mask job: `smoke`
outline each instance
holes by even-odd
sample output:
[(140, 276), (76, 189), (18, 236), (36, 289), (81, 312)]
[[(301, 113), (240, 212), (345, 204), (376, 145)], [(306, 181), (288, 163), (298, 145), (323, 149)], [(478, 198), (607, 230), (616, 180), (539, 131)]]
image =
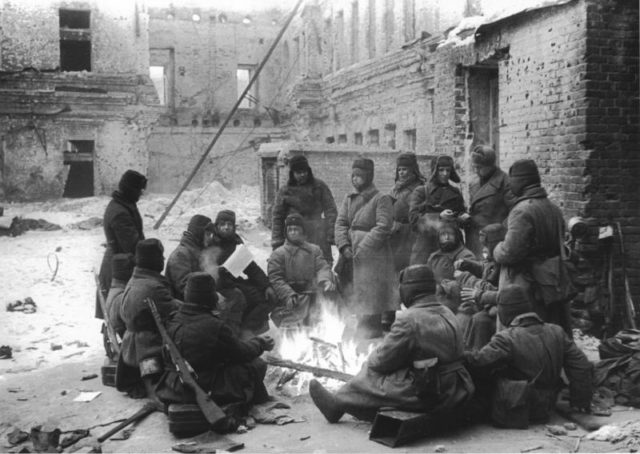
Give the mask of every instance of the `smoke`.
[(219, 277), (219, 272), (218, 259), (222, 251), (219, 247), (215, 246), (211, 246), (202, 250), (200, 257), (200, 266), (203, 271), (213, 276), (217, 284)]
[(420, 233), (437, 233), (442, 225), (443, 224), (440, 218), (438, 213), (425, 213), (419, 218), (417, 226)]

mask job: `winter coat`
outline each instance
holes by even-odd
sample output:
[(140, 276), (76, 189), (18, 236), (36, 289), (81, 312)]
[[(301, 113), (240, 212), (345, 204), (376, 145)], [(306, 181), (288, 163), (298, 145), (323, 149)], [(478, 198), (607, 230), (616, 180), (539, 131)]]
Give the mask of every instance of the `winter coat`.
[(424, 264), (430, 255), (438, 249), (438, 238), (437, 229), (440, 222), (439, 214), (446, 209), (451, 209), (457, 216), (465, 211), (463, 196), (459, 189), (449, 184), (441, 186), (434, 181), (430, 181), (424, 185), (418, 186), (413, 190), (409, 199), (409, 220), (417, 236), (412, 248), (410, 262), (412, 264)]
[(187, 279), (189, 273), (202, 270), (200, 262), (200, 255), (203, 248), (198, 245), (190, 232), (184, 232), (179, 244), (169, 257), (167, 261), (165, 275), (170, 284), (172, 292), (175, 298), (182, 300), (184, 297), (184, 291)]
[(394, 222), (390, 238), (390, 243), (394, 258), (394, 264), (396, 272), (399, 272), (410, 264), (411, 250), (418, 234), (412, 229), (409, 219), (409, 199), (414, 189), (422, 184), (421, 179), (415, 178), (404, 184), (397, 182), (390, 194), (393, 199), (393, 218)]
[[(107, 206), (103, 218), (103, 226), (105, 234), (107, 246), (104, 254), (99, 273), (99, 282), (106, 295), (111, 284), (112, 270), (111, 272), (113, 254), (128, 253), (135, 254), (135, 249), (138, 242), (145, 239), (143, 231), (143, 225), (141, 217), (136, 204), (127, 200), (120, 192), (114, 191), (112, 195), (112, 199)], [(95, 313), (97, 318), (103, 318), (102, 310), (96, 297), (96, 306)]]
[(336, 223), (335, 232), (336, 245), (341, 251), (346, 247), (351, 247), (353, 254), (353, 286), (352, 311), (359, 315), (372, 315), (395, 310), (399, 307), (393, 298), (393, 283), (391, 278), (394, 274), (391, 250), (389, 244), (389, 235), (393, 220), (392, 201), (388, 195), (381, 194), (373, 184), (360, 192), (355, 192), (346, 196), (341, 206)]
[(507, 367), (498, 372), (499, 375), (513, 380), (526, 380), (531, 381), (535, 378), (531, 399), (530, 421), (535, 422), (547, 420), (555, 404), (558, 391), (562, 385), (561, 372), (563, 368), (569, 381), (571, 404), (580, 408), (588, 407), (592, 397), (592, 375), (593, 367), (584, 354), (558, 325), (543, 322), (537, 314), (530, 312), (518, 316), (513, 320), (508, 328), (495, 334), (488, 345), (477, 351), (464, 353), (470, 367), (485, 373)]
[(307, 242), (297, 245), (287, 241), (273, 252), (268, 261), (268, 275), (271, 286), (275, 292), (279, 303), (283, 304), (293, 296), (305, 291), (314, 291), (318, 284), (333, 281), (331, 269), (325, 260), (320, 249), (317, 245)]
[[(263, 381), (267, 365), (258, 357), (265, 351), (262, 339), (255, 337), (243, 342), (235, 335), (230, 327), (211, 312), (207, 307), (191, 303), (184, 303), (166, 324), (167, 331), (183, 357), (193, 368), (196, 374), (198, 383), (206, 393), (210, 392), (213, 399), (219, 406), (234, 402), (253, 403), (258, 394), (262, 400), (266, 397)], [(169, 370), (163, 377), (161, 382), (186, 401), (193, 397), (183, 386), (175, 370)]]
[(445, 279), (454, 279), (454, 262), (458, 260), (467, 259), (472, 260), (476, 258), (475, 255), (462, 244), (460, 244), (455, 250), (446, 252), (439, 249), (430, 255), (426, 263), (430, 267), (433, 273), (437, 283)]
[(436, 301), (433, 296), (418, 297), (408, 309), (399, 313), (389, 332), (364, 364), (360, 372), (336, 393), (336, 398), (351, 414), (352, 409), (376, 410), (382, 407), (392, 407), (399, 410), (421, 412), (444, 412), (453, 410), (467, 401), (474, 392), (474, 386), (470, 376), (462, 363), (463, 355), (462, 335), (452, 312)]
[(274, 249), (284, 244), (286, 236), (284, 222), (287, 216), (292, 213), (298, 213), (303, 217), (305, 233), (308, 241), (319, 246), (328, 262), (332, 264), (331, 246), (334, 242), (334, 230), (337, 213), (337, 207), (330, 189), (322, 180), (316, 178), (310, 173), (309, 181), (303, 185), (299, 185), (291, 178), (286, 186), (282, 187), (278, 192), (273, 206), (272, 219), (272, 245)]
[[(561, 210), (549, 200), (545, 190), (539, 186), (530, 186), (524, 190), (523, 195), (518, 198), (508, 217), (508, 224), (505, 239), (496, 245), (493, 253), (496, 263), (501, 264), (499, 287), (511, 284), (519, 285), (526, 289), (533, 303), (534, 309), (544, 321), (560, 324), (570, 333), (568, 316), (562, 307), (554, 308), (544, 302), (540, 289), (543, 284), (561, 288), (570, 284), (568, 278), (563, 281), (558, 273), (557, 262), (551, 263), (546, 260), (559, 256), (561, 240), (564, 236), (565, 225)], [(565, 303), (558, 306), (567, 306)]]
[(126, 326), (126, 331), (123, 339), (121, 351), (125, 365), (136, 366), (144, 359), (161, 356), (162, 340), (145, 300), (150, 297), (154, 302), (162, 319), (165, 320), (171, 312), (179, 308), (181, 301), (174, 299), (171, 293), (168, 281), (159, 272), (135, 266), (132, 276), (124, 290), (121, 312), (121, 316)]
[(510, 209), (515, 201), (515, 196), (510, 192), (508, 178), (505, 172), (497, 167), (494, 172), (487, 181), (483, 183), (478, 179), (472, 182), (469, 187), (470, 198), (469, 211), (471, 218), (470, 222), (465, 226), (465, 239), (466, 247), (479, 256), (482, 250), (482, 246), (479, 239), (479, 233), (481, 229), (490, 224), (497, 223), (502, 223), (507, 217)]
[(113, 328), (115, 333), (122, 337), (126, 329), (125, 324), (121, 317), (120, 312), (122, 306), (122, 302), (124, 294), (124, 290), (127, 282), (115, 279), (113, 279), (106, 300), (107, 315), (110, 324)]

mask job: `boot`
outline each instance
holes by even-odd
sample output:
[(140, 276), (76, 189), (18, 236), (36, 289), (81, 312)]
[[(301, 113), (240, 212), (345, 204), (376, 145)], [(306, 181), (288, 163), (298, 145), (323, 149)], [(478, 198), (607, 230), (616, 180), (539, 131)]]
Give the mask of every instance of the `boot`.
[(344, 410), (341, 408), (334, 395), (323, 387), (317, 380), (312, 379), (309, 384), (309, 393), (314, 403), (325, 417), (329, 423), (337, 423), (344, 413)]

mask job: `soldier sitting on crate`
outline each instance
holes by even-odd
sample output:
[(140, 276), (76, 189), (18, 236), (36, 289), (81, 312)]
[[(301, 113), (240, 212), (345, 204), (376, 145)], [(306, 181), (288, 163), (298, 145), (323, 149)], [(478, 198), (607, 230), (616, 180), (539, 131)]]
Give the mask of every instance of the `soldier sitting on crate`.
[[(215, 279), (209, 274), (202, 271), (189, 274), (185, 289), (185, 302), (166, 324), (167, 331), (185, 361), (189, 363), (194, 370), (198, 384), (220, 407), (234, 404), (245, 414), (252, 405), (266, 402), (269, 398), (266, 388), (263, 382), (267, 365), (259, 357), (263, 352), (273, 350), (274, 340), (266, 335), (260, 335), (247, 340), (241, 340), (230, 327), (212, 312), (216, 308), (217, 298)], [(195, 403), (195, 395), (185, 387), (174, 367), (167, 367), (157, 389), (158, 397), (166, 403)]]
[(271, 314), (271, 318), (277, 326), (287, 326), (298, 325), (313, 326), (318, 320), (320, 308), (315, 300), (317, 290), (328, 292), (335, 290), (335, 286), (332, 272), (319, 246), (306, 241), (304, 221), (301, 215), (291, 214), (285, 218), (285, 231), (286, 239), (284, 244), (276, 249), (271, 255), (268, 262), (268, 274), (270, 282), (278, 301), (276, 307)]
[[(120, 253), (114, 255), (112, 259), (112, 278), (111, 285), (106, 300), (106, 307), (107, 311), (106, 318), (116, 334), (122, 339), (126, 330), (126, 326), (120, 314), (125, 287), (132, 275), (134, 266), (134, 258), (133, 254), (127, 253)], [(111, 354), (107, 351), (108, 356), (116, 360)]]
[(336, 423), (345, 412), (364, 420), (373, 420), (377, 411), (383, 407), (391, 407), (398, 410), (427, 413), (437, 418), (444, 418), (457, 412), (470, 398), (474, 391), (474, 386), (470, 376), (463, 364), (463, 351), (462, 336), (454, 314), (437, 300), (435, 295), (436, 283), (432, 272), (425, 264), (406, 267), (400, 275), (400, 291), (401, 299), (407, 309), (399, 313), (389, 332), (378, 347), (368, 358), (360, 372), (335, 393), (328, 392), (316, 379), (310, 382), (309, 390), (312, 400), (330, 423)]
[(133, 274), (124, 291), (121, 312), (121, 316), (126, 326), (118, 367), (119, 371), (116, 386), (121, 391), (126, 391), (133, 397), (144, 397), (145, 394), (152, 395), (152, 388), (159, 378), (163, 370), (162, 357), (162, 340), (145, 300), (150, 297), (155, 303), (162, 318), (167, 319), (170, 313), (178, 309), (182, 302), (173, 298), (168, 281), (161, 273), (164, 267), (164, 249), (160, 240), (154, 238), (140, 241), (137, 245), (135, 258), (136, 264)]
[(498, 296), (498, 317), (506, 328), (496, 333), (488, 344), (480, 350), (465, 352), (465, 358), (478, 389), (474, 399), (484, 411), (490, 408), (492, 422), (501, 427), (526, 428), (529, 423), (542, 423), (547, 421), (555, 405), (558, 393), (563, 384), (561, 372), (565, 372), (569, 382), (570, 405), (580, 410), (589, 411), (592, 394), (592, 364), (559, 325), (544, 322), (534, 310), (529, 297), (523, 288), (515, 285), (507, 285), (500, 288)]

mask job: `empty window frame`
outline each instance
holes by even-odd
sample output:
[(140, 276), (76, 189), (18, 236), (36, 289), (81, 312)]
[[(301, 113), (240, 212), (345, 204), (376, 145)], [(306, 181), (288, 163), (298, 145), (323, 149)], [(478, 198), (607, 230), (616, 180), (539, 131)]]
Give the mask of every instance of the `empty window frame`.
[(77, 10), (60, 8), (59, 13), (60, 39), (60, 67), (61, 71), (91, 71), (91, 43), (90, 14), (90, 10)]
[(368, 131), (368, 145), (377, 146), (379, 146), (379, 130), (377, 129), (373, 129)]
[(404, 148), (407, 150), (411, 151), (415, 151), (416, 149), (416, 129), (408, 129), (403, 131), (404, 139)]
[(358, 132), (354, 134), (354, 144), (358, 145), (362, 145), (363, 143), (363, 137), (362, 133)]
[(168, 94), (167, 91), (168, 86), (167, 81), (167, 77), (165, 73), (165, 66), (150, 66), (149, 70), (149, 74), (152, 81), (157, 92), (160, 101), (160, 105), (164, 106), (167, 105)]
[[(236, 69), (237, 91), (237, 96), (239, 97), (247, 87), (253, 75), (254, 67), (252, 66), (240, 66)], [(243, 99), (238, 108), (250, 109), (255, 107), (257, 98), (256, 82), (254, 83)]]

